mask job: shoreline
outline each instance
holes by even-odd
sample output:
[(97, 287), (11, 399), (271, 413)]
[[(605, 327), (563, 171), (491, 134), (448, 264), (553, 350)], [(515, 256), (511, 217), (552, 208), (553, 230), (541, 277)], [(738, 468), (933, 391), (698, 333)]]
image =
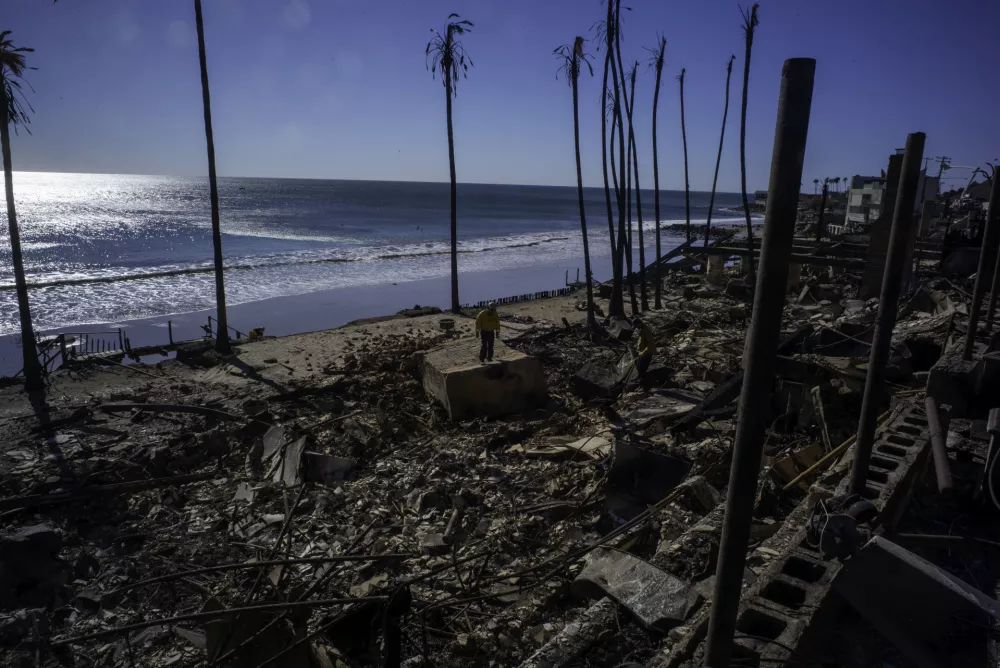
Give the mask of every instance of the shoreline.
[[(411, 281), (332, 288), (295, 295), (276, 297), (227, 306), (229, 325), (245, 333), (256, 327), (264, 327), (266, 336), (279, 337), (338, 329), (360, 320), (393, 316), (400, 311), (418, 306), (436, 306), (446, 310), (450, 307), (450, 276)], [(462, 272), (459, 277), (460, 296), (463, 304), (564, 288), (567, 271), (572, 282), (578, 267), (575, 263), (555, 263), (528, 267)], [(65, 332), (94, 333), (122, 328), (134, 348), (169, 344), (168, 321), (172, 328), (174, 342), (203, 338), (203, 329), (209, 316), (215, 317), (216, 308), (153, 317), (50, 328), (38, 332), (46, 336)], [(12, 375), (21, 368), (21, 351), (16, 341), (19, 335), (15, 333), (0, 337), (0, 375)], [(611, 271), (610, 256), (598, 258), (591, 270), (599, 277)]]
[[(264, 327), (265, 335), (278, 337), (337, 329), (360, 320), (391, 317), (401, 311), (415, 306), (436, 307), (446, 310), (450, 307), (450, 275), (409, 281), (333, 287), (292, 295), (271, 297), (227, 306), (229, 326), (245, 333), (256, 327)], [(578, 259), (552, 262), (546, 261), (524, 267), (463, 271), (459, 275), (460, 298), (464, 306), (488, 300), (560, 289), (575, 281), (578, 270), (582, 275), (582, 254)], [(216, 313), (215, 307), (154, 316), (36, 329), (36, 333), (46, 336), (69, 332), (94, 334), (122, 329), (134, 348), (169, 344), (171, 327), (174, 342), (194, 340), (204, 337), (203, 327)], [(22, 365), (18, 332), (0, 336), (0, 377), (11, 376), (19, 371)], [(664, 253), (683, 243), (685, 223), (668, 223), (660, 225)], [(596, 253), (591, 256), (593, 276), (609, 280), (612, 273), (611, 253)], [(646, 240), (646, 258), (655, 257), (655, 236), (648, 233)], [(714, 237), (737, 224), (721, 222), (713, 226)], [(706, 225), (692, 222), (691, 228), (700, 236)], [(635, 267), (638, 267), (638, 247), (633, 251)]]

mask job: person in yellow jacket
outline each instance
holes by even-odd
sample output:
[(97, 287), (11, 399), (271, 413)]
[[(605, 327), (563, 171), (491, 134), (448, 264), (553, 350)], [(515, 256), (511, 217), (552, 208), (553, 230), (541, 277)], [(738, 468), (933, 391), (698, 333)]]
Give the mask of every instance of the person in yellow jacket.
[(639, 318), (635, 318), (632, 323), (633, 329), (638, 335), (637, 348), (638, 356), (636, 366), (640, 382), (645, 388), (647, 383), (646, 378), (646, 373), (654, 355), (657, 351), (656, 340), (655, 336), (651, 329)]
[(479, 357), (480, 362), (491, 362), (494, 354), (494, 342), (499, 333), (500, 327), (500, 321), (495, 302), (491, 302), (487, 305), (487, 309), (480, 312), (477, 317), (475, 324), (477, 336), (481, 339), (481, 345)]

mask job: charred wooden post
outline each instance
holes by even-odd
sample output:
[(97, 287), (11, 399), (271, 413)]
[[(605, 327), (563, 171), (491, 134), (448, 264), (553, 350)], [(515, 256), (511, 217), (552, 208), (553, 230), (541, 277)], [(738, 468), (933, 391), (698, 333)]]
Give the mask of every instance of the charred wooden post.
[(774, 365), (779, 338), (808, 128), (816, 61), (809, 58), (786, 59), (783, 67), (759, 269), (752, 317), (744, 352), (744, 376), (717, 571), (707, 639), (705, 665), (711, 668), (727, 668), (730, 663), (762, 452), (767, 410), (772, 388)]
[(902, 162), (901, 173), (883, 278), (881, 292), (869, 361), (852, 467), (850, 489), (851, 493), (864, 495), (868, 475), (869, 463), (883, 391), (885, 369), (890, 350), (891, 339), (896, 321), (898, 301), (901, 285), (909, 235), (913, 233), (912, 214), (916, 197), (925, 137), (925, 133), (908, 134)]
[(824, 234), (824, 219), (825, 209), (828, 193), (828, 183), (824, 181), (823, 185), (816, 232), (816, 241), (820, 242)]
[[(986, 316), (987, 330), (991, 330), (994, 318), (993, 313), (996, 307), (1000, 285), (999, 276), (996, 270), (998, 241), (1000, 243), (1000, 190), (997, 186), (996, 174), (994, 175), (985, 227), (974, 289), (969, 311), (969, 321), (963, 353), (964, 360), (970, 360), (973, 352), (981, 302), (988, 281), (992, 280), (991, 293)], [(991, 270), (993, 275), (987, 275)]]

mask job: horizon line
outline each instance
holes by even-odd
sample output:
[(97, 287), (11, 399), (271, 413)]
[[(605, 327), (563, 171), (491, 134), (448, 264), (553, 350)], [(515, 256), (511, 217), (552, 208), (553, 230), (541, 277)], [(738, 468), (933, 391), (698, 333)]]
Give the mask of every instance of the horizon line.
[[(433, 184), (438, 185), (449, 184), (451, 181), (436, 181), (385, 179), (370, 179), (314, 177), (264, 176), (232, 175), (220, 175), (216, 178), (227, 179), (258, 179), (281, 180), (318, 181), (343, 181), (365, 183), (388, 183)], [(36, 170), (13, 170), (14, 174), (20, 173), (29, 174), (76, 174), (100, 176), (131, 176), (169, 178), (208, 179), (208, 174), (156, 174), (132, 172), (72, 171)], [(490, 186), (531, 187), (544, 188), (566, 188), (575, 189), (577, 185), (505, 183), (465, 182), (459, 181), (457, 185)], [(715, 194), (741, 195), (740, 191), (721, 191), (717, 190)], [(659, 192), (684, 192), (683, 189), (667, 189), (661, 188)], [(594, 186), (584, 185), (587, 189), (604, 190), (604, 185)], [(691, 189), (690, 193), (701, 193), (710, 194), (711, 190), (699, 190)], [(654, 191), (652, 187), (644, 187), (640, 190)], [(757, 191), (748, 190), (748, 196)]]

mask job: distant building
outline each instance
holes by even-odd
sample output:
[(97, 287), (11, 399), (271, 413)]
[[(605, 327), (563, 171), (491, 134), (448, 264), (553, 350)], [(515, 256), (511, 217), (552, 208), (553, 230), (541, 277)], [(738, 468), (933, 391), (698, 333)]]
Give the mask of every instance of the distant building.
[(753, 204), (759, 206), (766, 206), (768, 197), (768, 191), (764, 190), (759, 190), (754, 192), (754, 197)]
[(881, 212), (883, 194), (885, 190), (885, 178), (881, 177), (854, 175), (851, 180), (847, 198), (847, 208), (845, 221), (848, 226), (859, 225), (866, 225), (877, 219)]
[[(884, 203), (883, 199), (886, 188), (886, 179), (882, 177), (864, 176), (856, 175), (851, 179), (847, 200), (846, 224), (850, 226), (855, 225), (866, 225), (876, 220), (881, 214)], [(917, 185), (917, 198), (914, 209), (915, 213), (921, 211), (923, 202), (936, 200), (939, 194), (939, 179), (935, 176), (928, 176), (922, 170)]]

